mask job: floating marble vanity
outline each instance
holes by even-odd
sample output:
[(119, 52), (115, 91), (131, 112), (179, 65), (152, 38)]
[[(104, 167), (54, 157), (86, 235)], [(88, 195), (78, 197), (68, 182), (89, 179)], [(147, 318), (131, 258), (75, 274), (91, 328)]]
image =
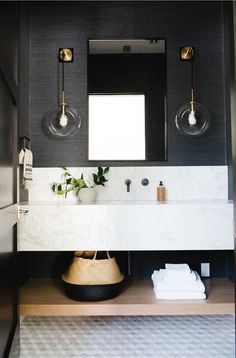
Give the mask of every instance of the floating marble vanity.
[[(178, 167), (112, 168), (106, 188), (96, 188), (98, 192), (97, 201), (92, 204), (79, 204), (74, 196), (70, 196), (65, 200), (53, 194), (50, 185), (61, 173), (60, 168), (34, 168), (34, 184), (29, 193), (29, 204), (19, 206), (26, 214), (20, 214), (18, 249), (22, 251), (71, 251), (87, 249), (95, 250), (128, 251), (221, 250), (233, 250), (234, 245), (233, 234), (233, 204), (228, 201), (228, 180), (227, 167)], [(208, 300), (198, 301), (193, 300), (168, 302), (155, 299), (150, 279), (139, 280), (134, 277), (121, 295), (112, 300), (92, 303), (79, 302), (71, 300), (65, 296), (59, 281), (44, 279), (29, 280), (21, 290), (21, 298), (20, 311), (22, 315), (145, 315), (186, 314), (234, 314), (234, 286), (227, 278), (210, 278), (206, 283)], [(164, 179), (168, 192), (168, 201), (164, 203), (155, 202), (157, 179)], [(77, 177), (82, 172), (87, 172), (88, 168), (71, 168)], [(128, 178), (132, 179), (131, 190), (128, 194), (124, 182)], [(140, 182), (145, 177), (149, 179), (149, 185), (145, 187)]]
[[(21, 205), (21, 209), (29, 212), (21, 214), (19, 229), (19, 251), (71, 251), (87, 249), (124, 251), (151, 250), (233, 250), (233, 204), (225, 200), (208, 201), (170, 201), (162, 204), (152, 201), (137, 201), (97, 202), (90, 205), (66, 202), (58, 204), (51, 202), (32, 202), (28, 205)], [(21, 290), (21, 298), (20, 311), (22, 315), (139, 315), (234, 314), (234, 286), (227, 278), (212, 278), (205, 281), (207, 293), (207, 300), (164, 301), (155, 299), (152, 285), (150, 280), (138, 280), (132, 279), (122, 294), (115, 299), (99, 302), (80, 302), (71, 300), (65, 296), (59, 281), (44, 279), (37, 279), (29, 280)]]
[(66, 202), (59, 203), (51, 202), (32, 202), (26, 205), (22, 205), (19, 209), (29, 211), (25, 214), (21, 214), (19, 228), (19, 241), (18, 250), (23, 251), (69, 251), (90, 249), (103, 250), (205, 250), (232, 250), (234, 246), (233, 237), (233, 205), (230, 201), (222, 200), (190, 201), (169, 201), (165, 203), (158, 203), (154, 201), (114, 201), (98, 202), (91, 204), (82, 204)]

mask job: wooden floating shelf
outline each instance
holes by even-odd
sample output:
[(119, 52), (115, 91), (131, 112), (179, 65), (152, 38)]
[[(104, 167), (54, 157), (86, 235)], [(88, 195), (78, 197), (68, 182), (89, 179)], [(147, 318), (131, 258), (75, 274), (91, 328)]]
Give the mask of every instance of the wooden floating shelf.
[(234, 286), (232, 282), (225, 278), (215, 278), (213, 279), (208, 279), (204, 281), (207, 289), (207, 300), (156, 300), (153, 290), (151, 280), (134, 281), (130, 281), (122, 293), (117, 297), (106, 301), (90, 302), (81, 302), (75, 301), (65, 296), (61, 282), (57, 281), (42, 279), (33, 280), (29, 281), (22, 287), (20, 295), (20, 315), (30, 316), (41, 315), (43, 316), (62, 315), (94, 316), (99, 315), (103, 316), (112, 315), (195, 315), (218, 314), (234, 314)]

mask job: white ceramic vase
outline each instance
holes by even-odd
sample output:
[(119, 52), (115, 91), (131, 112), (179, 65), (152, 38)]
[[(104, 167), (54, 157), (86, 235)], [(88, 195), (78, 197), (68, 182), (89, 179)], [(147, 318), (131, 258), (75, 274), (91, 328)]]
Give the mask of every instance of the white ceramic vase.
[(80, 202), (85, 203), (90, 203), (95, 201), (97, 194), (95, 188), (83, 188), (79, 190), (78, 197), (80, 201)]

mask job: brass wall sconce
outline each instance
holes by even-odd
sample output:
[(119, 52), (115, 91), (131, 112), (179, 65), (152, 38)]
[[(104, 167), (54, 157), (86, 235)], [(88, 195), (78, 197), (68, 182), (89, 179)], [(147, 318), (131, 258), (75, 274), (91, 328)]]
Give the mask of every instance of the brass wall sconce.
[(81, 125), (81, 119), (74, 109), (70, 108), (65, 99), (65, 80), (64, 67), (65, 63), (72, 63), (74, 58), (74, 52), (72, 48), (60, 48), (58, 55), (58, 60), (61, 65), (61, 81), (60, 102), (59, 106), (53, 108), (46, 113), (43, 123), (43, 128), (46, 133), (50, 136), (60, 138), (66, 138), (76, 133)]
[(193, 61), (195, 56), (195, 51), (194, 47), (190, 46), (185, 46), (187, 47), (181, 47), (180, 50), (180, 59), (183, 61)]
[(72, 63), (74, 59), (74, 49), (72, 48), (59, 48), (59, 53), (58, 58), (59, 56), (59, 62), (62, 63), (66, 63), (64, 62), (71, 63)]
[(175, 123), (177, 128), (181, 134), (188, 136), (197, 136), (201, 135), (206, 132), (209, 127), (210, 123), (210, 116), (208, 111), (202, 104), (195, 102), (194, 79), (194, 67), (195, 51), (194, 47), (190, 46), (180, 47), (180, 57), (181, 61), (190, 62), (191, 90), (190, 88), (191, 96), (190, 96), (191, 100), (180, 108), (177, 112), (175, 119)]

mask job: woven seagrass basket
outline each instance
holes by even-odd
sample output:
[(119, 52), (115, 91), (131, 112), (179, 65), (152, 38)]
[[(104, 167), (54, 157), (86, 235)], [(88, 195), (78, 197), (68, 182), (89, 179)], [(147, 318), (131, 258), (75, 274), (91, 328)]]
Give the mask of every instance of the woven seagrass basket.
[(85, 255), (80, 252), (75, 252), (72, 262), (67, 271), (61, 276), (64, 284), (65, 292), (72, 299), (84, 301), (93, 301), (110, 299), (116, 296), (120, 293), (124, 276), (119, 267), (114, 257), (110, 257), (109, 252), (107, 252), (107, 259), (97, 259), (97, 251), (93, 251), (93, 258), (87, 258), (92, 256), (87, 251)]

